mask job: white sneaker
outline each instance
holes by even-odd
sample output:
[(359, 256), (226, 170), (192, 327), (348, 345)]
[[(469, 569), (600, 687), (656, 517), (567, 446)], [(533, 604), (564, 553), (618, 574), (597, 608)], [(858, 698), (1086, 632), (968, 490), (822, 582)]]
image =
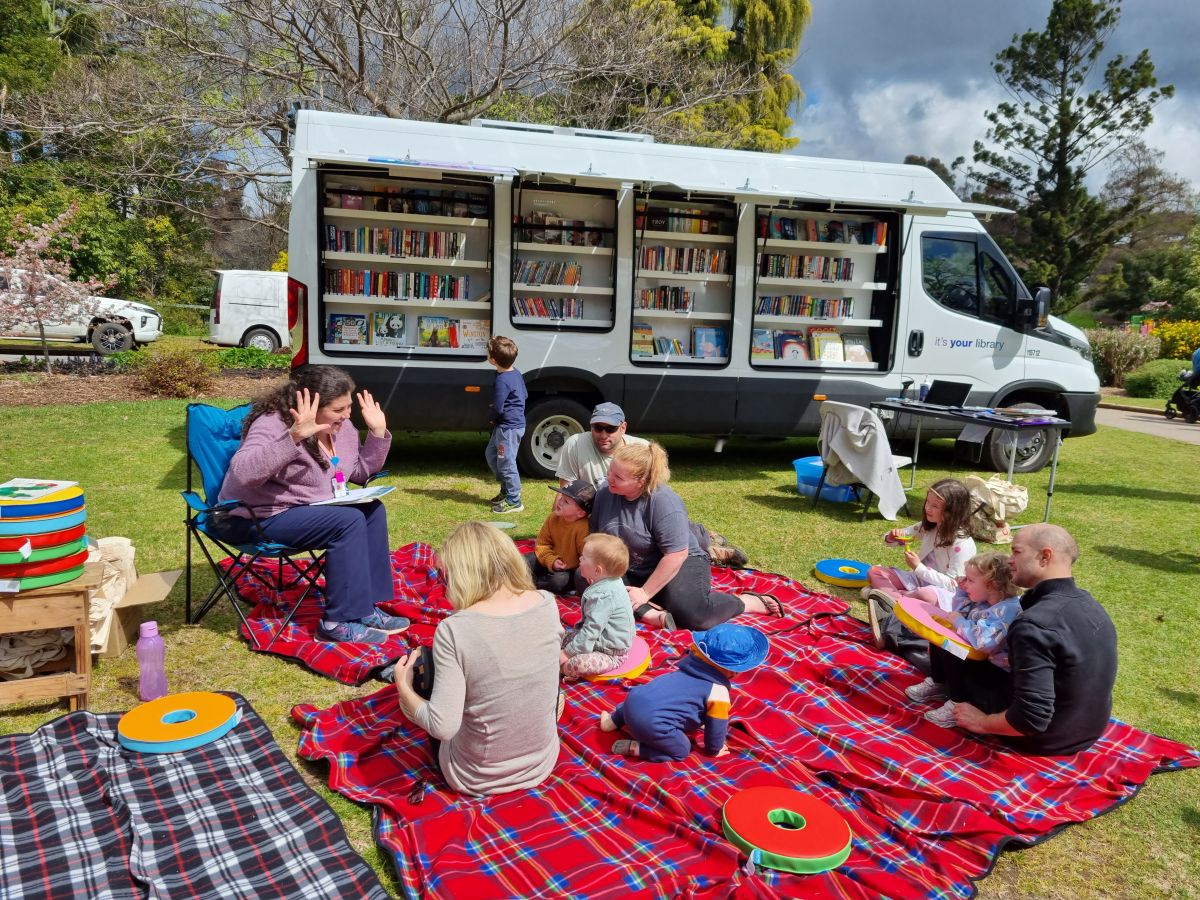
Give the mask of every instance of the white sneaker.
[(943, 702), (949, 698), (943, 684), (936, 682), (931, 678), (927, 677), (921, 682), (910, 686), (905, 689), (906, 696), (914, 702), (919, 703)]
[(942, 706), (924, 713), (924, 718), (937, 726), (944, 728), (952, 728), (957, 727), (953, 711), (956, 705), (954, 701), (950, 700), (946, 700)]
[(870, 592), (873, 588), (869, 585), (864, 587), (860, 591), (860, 595), (861, 599), (865, 601), (868, 599)]

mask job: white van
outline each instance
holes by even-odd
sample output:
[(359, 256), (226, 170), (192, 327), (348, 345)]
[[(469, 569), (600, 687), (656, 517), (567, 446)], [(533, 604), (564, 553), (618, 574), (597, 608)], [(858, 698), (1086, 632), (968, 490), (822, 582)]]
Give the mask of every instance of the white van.
[[(1043, 405), (1070, 419), (1073, 436), (1092, 434), (1099, 386), (1083, 335), (1046, 315), (1047, 291), (1032, 296), (976, 217), (1004, 210), (961, 201), (927, 168), (657, 144), (643, 136), (491, 122), (447, 125), (300, 110), (296, 113), (289, 251), (293, 361), (343, 366), (384, 405), (395, 429), (483, 429), (495, 371), (486, 364), (486, 339), (497, 332), (514, 338), (529, 394), (521, 464), (531, 475), (550, 476), (565, 437), (586, 427), (590, 408), (601, 399), (620, 403), (636, 433), (704, 433), (716, 436), (817, 434), (820, 396), (865, 405), (936, 377), (971, 382), (971, 405)], [(1038, 431), (1018, 446), (1017, 471), (1041, 468), (1051, 457), (1053, 433)], [(988, 441), (991, 464), (1007, 469), (1009, 438)]]
[[(97, 352), (107, 355), (153, 342), (162, 336), (163, 317), (154, 308), (142, 303), (115, 298), (87, 297), (68, 309), (62, 321), (44, 323), (45, 337), (50, 340), (61, 340), (90, 343)], [(0, 332), (1, 336), (40, 339), (42, 331), (36, 321), (19, 321)], [(0, 305), (14, 302), (6, 284), (0, 278)], [(19, 278), (22, 270), (16, 270), (14, 278)]]
[(211, 308), (209, 342), (222, 346), (256, 347), (272, 353), (289, 346), (289, 334), (287, 320), (287, 273), (250, 270), (217, 270)]

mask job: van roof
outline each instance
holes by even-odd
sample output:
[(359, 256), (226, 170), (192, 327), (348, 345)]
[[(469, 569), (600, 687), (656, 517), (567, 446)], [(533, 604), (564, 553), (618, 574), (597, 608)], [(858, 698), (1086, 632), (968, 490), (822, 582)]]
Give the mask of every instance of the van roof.
[(684, 193), (734, 195), (739, 201), (764, 203), (790, 199), (827, 204), (832, 208), (851, 206), (886, 206), (917, 214), (924, 212), (940, 215), (948, 211), (987, 213), (1008, 211), (998, 207), (965, 203), (931, 170), (918, 166), (616, 140), (607, 137), (414, 121), (300, 109), (293, 152), (300, 159), (385, 168), (392, 174), (464, 172), (497, 178), (523, 176), (551, 183), (569, 183), (586, 186), (673, 190)]
[(286, 278), (288, 273), (265, 270), (222, 269), (212, 269), (215, 274), (223, 275), (248, 275)]

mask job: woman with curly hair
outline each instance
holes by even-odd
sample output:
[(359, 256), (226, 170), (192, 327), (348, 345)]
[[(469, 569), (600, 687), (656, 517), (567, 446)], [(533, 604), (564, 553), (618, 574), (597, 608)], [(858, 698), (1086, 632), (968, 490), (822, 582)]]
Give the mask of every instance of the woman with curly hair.
[(319, 640), (379, 643), (409, 627), (409, 620), (382, 612), (375, 603), (394, 599), (386, 511), (378, 500), (360, 504), (330, 506), (309, 504), (333, 498), (337, 489), (348, 481), (361, 484), (384, 463), (392, 441), (383, 410), (367, 390), (356, 394), (367, 433), (364, 441), (349, 422), (355, 383), (345, 371), (333, 366), (311, 365), (295, 370), (287, 383), (256, 399), (244, 421), (241, 445), (233, 457), (220, 492), (220, 500), (237, 499), (248, 505), (231, 510), (224, 529), (230, 540), (240, 543), (258, 538), (250, 509), (267, 539), (298, 549), (325, 549), (325, 609), (315, 637)]

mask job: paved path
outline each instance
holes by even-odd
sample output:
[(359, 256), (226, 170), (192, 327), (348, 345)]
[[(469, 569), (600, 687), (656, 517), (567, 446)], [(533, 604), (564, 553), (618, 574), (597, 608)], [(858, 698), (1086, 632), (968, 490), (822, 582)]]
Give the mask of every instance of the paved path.
[(1107, 408), (1097, 408), (1096, 413), (1096, 423), (1101, 425), (1174, 439), (1200, 445), (1200, 423), (1187, 424), (1180, 417), (1169, 421), (1157, 411), (1137, 412)]

